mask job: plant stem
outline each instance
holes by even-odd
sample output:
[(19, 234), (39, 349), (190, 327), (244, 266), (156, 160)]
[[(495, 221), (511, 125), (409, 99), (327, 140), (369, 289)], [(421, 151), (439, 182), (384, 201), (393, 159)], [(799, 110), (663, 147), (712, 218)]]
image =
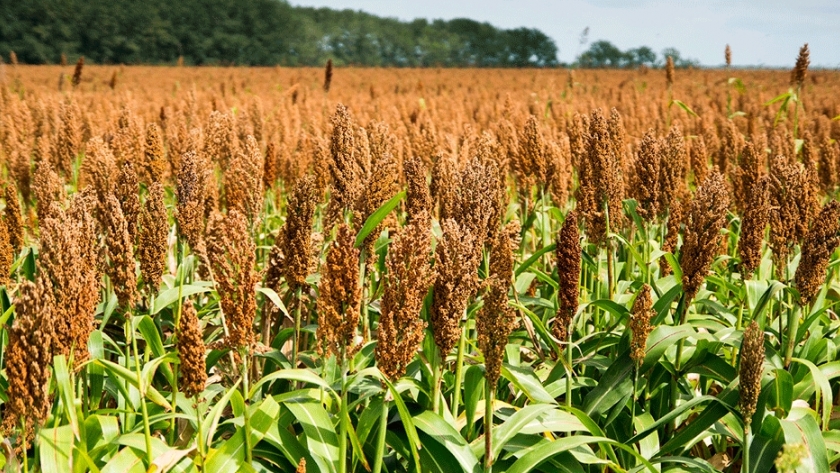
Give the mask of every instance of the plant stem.
[(485, 473), (491, 473), (492, 471), (493, 458), (492, 451), (492, 437), (493, 415), (493, 389), (490, 384), (489, 379), (485, 386), (486, 391), (485, 396), (484, 428), (485, 444), (484, 469)]
[(342, 375), (341, 388), (342, 386), (340, 413), (339, 426), (339, 466), (338, 473), (346, 473), (347, 469), (347, 425), (346, 420), (348, 416), (347, 407), (347, 371), (345, 365), (346, 347), (342, 347), (341, 360), (341, 367)]
[(571, 345), (572, 335), (572, 323), (567, 328), (568, 336), (568, 343), (565, 348), (566, 356), (566, 360), (568, 365), (567, 369), (566, 390), (566, 397), (565, 401), (567, 407), (572, 407), (572, 378), (573, 374), (572, 361), (572, 349)]
[(249, 377), (248, 356), (247, 349), (241, 349), (240, 353), (242, 357), (242, 362), (243, 366), (242, 371), (243, 384), (242, 386), (245, 403), (244, 416), (244, 426), (245, 448), (246, 462), (250, 467), (252, 460), (252, 448), (250, 435), (251, 431), (250, 426), (249, 397)]
[(451, 410), (453, 417), (457, 419), (461, 398), (461, 388), (463, 381), (463, 365), (466, 340), (467, 322), (466, 319), (461, 328), (461, 333), (458, 346), (458, 350), (455, 369), (455, 380), (452, 405)]
[(749, 450), (752, 440), (752, 435), (750, 431), (750, 426), (746, 424), (744, 431), (744, 439), (742, 449), (742, 467), (741, 471), (748, 473), (750, 472), (749, 457)]
[(196, 409), (197, 433), (197, 445), (198, 455), (200, 459), (199, 471), (203, 471), (203, 467), (206, 453), (205, 452), (205, 441), (203, 431), (200, 399), (197, 393), (194, 398)]
[(441, 414), (440, 406), (442, 373), (443, 367), (443, 355), (436, 346), (435, 349), (435, 355), (433, 355), (435, 359), (432, 366), (433, 372), (432, 401), (432, 410), (437, 414)]
[(388, 410), (387, 390), (383, 394), (383, 399), (382, 410), (379, 421), (379, 429), (377, 433), (376, 444), (376, 450), (377, 454), (375, 455), (372, 473), (380, 473), (385, 455), (387, 424), (388, 426)]
[(295, 298), (294, 302), (295, 306), (294, 317), (294, 335), (291, 360), (292, 368), (297, 368), (297, 360), (299, 349), (301, 325), (301, 293), (302, 289), (298, 288), (295, 292)]
[(134, 367), (137, 378), (140, 397), (140, 401), (143, 419), (145, 443), (146, 449), (146, 461), (147, 467), (151, 467), (153, 460), (153, 456), (151, 440), (151, 435), (148, 412), (145, 400), (145, 389), (141, 373), (139, 359), (139, 352), (136, 339), (134, 335), (134, 330), (133, 321), (130, 313), (127, 314), (127, 335), (130, 336), (132, 349), (134, 353)]
[(28, 464), (28, 460), (26, 438), (26, 418), (23, 416), (21, 416), (21, 427), (22, 425), (21, 434), (22, 449), (21, 451), (23, 459), (23, 471), (28, 473), (29, 469)]
[[(790, 303), (788, 309), (788, 337), (785, 349), (784, 366), (789, 367), (792, 359), (793, 351), (797, 341), (797, 332), (799, 327), (801, 306), (797, 304), (795, 308)], [(791, 297), (788, 292), (787, 296), (789, 303)]]

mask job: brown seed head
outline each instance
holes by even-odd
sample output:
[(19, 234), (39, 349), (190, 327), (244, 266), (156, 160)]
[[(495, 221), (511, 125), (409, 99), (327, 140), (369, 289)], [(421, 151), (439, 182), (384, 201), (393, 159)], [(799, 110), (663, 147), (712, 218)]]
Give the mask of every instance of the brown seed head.
[(14, 185), (10, 183), (6, 185), (4, 192), (6, 205), (4, 211), (5, 223), (8, 228), (10, 244), (15, 253), (19, 253), (25, 243), (24, 230), (24, 222), (17, 191)]
[(204, 207), (207, 196), (206, 180), (201, 161), (197, 154), (193, 151), (188, 151), (181, 159), (177, 183), (177, 197), (178, 201), (176, 215), (179, 235), (186, 239), (193, 251), (200, 255), (204, 254), (204, 233), (205, 229), (204, 214)]
[(731, 58), (732, 60), (731, 53), (731, 49), (728, 43), (725, 48), (725, 63), (727, 67), (731, 66)]
[(277, 179), (278, 175), (277, 150), (274, 142), (269, 142), (266, 148), (263, 171), (263, 185), (266, 190), (272, 188)]
[(644, 284), (638, 293), (634, 302), (630, 318), (629, 327), (632, 333), (630, 354), (637, 366), (641, 365), (645, 357), (647, 339), (652, 329), (650, 322), (655, 313), (652, 308), (653, 303), (651, 295), (651, 288), (648, 284)]
[(557, 237), (555, 254), (559, 279), (559, 285), (558, 296), (559, 308), (554, 326), (554, 336), (562, 341), (566, 341), (568, 337), (568, 329), (579, 304), (579, 284), (581, 265), (581, 256), (582, 252), (580, 231), (578, 225), (578, 216), (576, 211), (571, 211), (567, 216)]
[(312, 229), (317, 201), (317, 197), (314, 179), (311, 175), (306, 175), (297, 181), (288, 201), (286, 221), (282, 229), (276, 246), (280, 248), (284, 257), (284, 276), (291, 292), (306, 287), (306, 277), (310, 274), (312, 255)]
[(329, 92), (333, 76), (333, 64), (332, 59), (328, 59), (325, 68), (325, 77), (324, 81), (323, 88), (325, 92)]
[(671, 56), (667, 56), (666, 61), (665, 69), (666, 77), (666, 82), (669, 88), (673, 85), (674, 81), (674, 64), (673, 60)]
[(230, 164), (230, 168), (224, 172), (225, 196), (228, 209), (236, 209), (246, 215), (252, 224), (257, 221), (262, 210), (263, 196), (262, 179), (263, 163), (263, 157), (258, 144), (253, 136), (248, 135), (245, 141), (245, 145), (234, 157)]
[(688, 193), (686, 178), (688, 166), (688, 157), (683, 138), (679, 126), (672, 126), (661, 150), (662, 161), (660, 185), (659, 202), (660, 212), (670, 208), (675, 201), (683, 199)]
[[(479, 348), (484, 356), (486, 370), (485, 375), (491, 389), (496, 388), (500, 374), (500, 370), (509, 335), (516, 325), (516, 314), (508, 303), (508, 292), (512, 281), (507, 274), (497, 274), (491, 275), (487, 283), (488, 288), (484, 296), (484, 305), (477, 315), (476, 320), (477, 339)], [(511, 238), (511, 234), (518, 235), (518, 231), (508, 231), (495, 240), (491, 252), (491, 267), (493, 257), (504, 260), (499, 263), (502, 267), (512, 266), (513, 249), (519, 245)]]
[(87, 343), (94, 326), (95, 309), (100, 299), (100, 288), (101, 274), (98, 268), (99, 259), (95, 220), (92, 214), (98, 202), (92, 192), (83, 192), (75, 195), (69, 209), (65, 212), (59, 206), (54, 205), (47, 218), (40, 222), (40, 249), (38, 261), (38, 271), (52, 290), (55, 301), (55, 336), (53, 341), (54, 355), (62, 354), (69, 358), (72, 352), (77, 367), (88, 358)]
[(81, 80), (82, 72), (84, 64), (84, 56), (80, 56), (78, 60), (73, 74), (72, 80), (72, 84), (74, 88), (80, 84)]
[(405, 161), (404, 166), (404, 172), (406, 184), (406, 192), (405, 207), (407, 219), (412, 220), (415, 216), (424, 212), (430, 216), (432, 211), (432, 201), (427, 180), (427, 168), (420, 157), (414, 156)]
[(138, 219), (140, 212), (139, 183), (134, 164), (127, 160), (121, 166), (117, 180), (116, 194), (128, 227), (128, 231), (132, 242), (136, 241)]
[(66, 176), (70, 175), (70, 173), (76, 160), (77, 155), (81, 149), (82, 137), (81, 121), (75, 104), (68, 100), (62, 102), (59, 109), (60, 123), (58, 130), (55, 149), (56, 153), (55, 158), (50, 158), (56, 160), (53, 164), (57, 165), (58, 170)]
[(519, 185), (519, 192), (525, 196), (530, 196), (531, 188), (536, 184), (545, 186), (548, 168), (547, 149), (539, 129), (537, 118), (533, 115), (529, 115), (519, 139), (519, 152), (513, 162), (513, 170)]
[(767, 176), (763, 176), (757, 181), (751, 184), (743, 214), (738, 248), (741, 261), (742, 275), (746, 279), (759, 267), (761, 260), (761, 253), (765, 232), (770, 219), (770, 180)]
[(348, 110), (344, 105), (339, 104), (331, 120), (333, 128), (331, 137), (330, 148), (332, 159), (329, 165), (331, 180), (331, 198), (328, 213), (330, 222), (339, 220), (344, 209), (353, 209), (362, 194), (366, 175), (355, 157), (356, 141), (353, 122)]
[(704, 181), (708, 173), (708, 152), (706, 146), (705, 139), (700, 135), (692, 144), (690, 148), (691, 169), (694, 175), (694, 182), (699, 184)]
[(306, 473), (306, 461), (304, 457), (301, 457), (300, 461), (297, 466), (296, 471), (296, 473)]
[(638, 201), (637, 213), (644, 219), (649, 220), (654, 218), (658, 213), (660, 185), (659, 180), (664, 173), (660, 173), (662, 157), (659, 147), (659, 143), (652, 128), (645, 135), (640, 143), (638, 155), (635, 162), (634, 182), (632, 188), (633, 197)]
[(623, 212), (622, 207), (623, 189), (618, 163), (614, 154), (614, 148), (605, 119), (600, 109), (595, 109), (592, 114), (589, 124), (589, 131), (587, 145), (587, 153), (581, 165), (581, 185), (578, 190), (578, 207), (586, 223), (587, 234), (595, 242), (605, 245), (607, 234), (607, 218), (606, 209), (609, 209), (610, 231), (623, 226)]
[(0, 285), (8, 285), (10, 280), (11, 268), (14, 261), (14, 249), (10, 241), (10, 234), (8, 224), (5, 220), (0, 220)]
[(143, 281), (151, 292), (157, 292), (166, 264), (166, 258), (168, 246), (169, 222), (164, 199), (164, 188), (160, 182), (156, 182), (150, 187), (143, 211), (140, 216), (140, 230), (138, 248), (138, 255)]
[(354, 247), (355, 236), (349, 226), (339, 223), (336, 234), (336, 238), (327, 254), (326, 262), (319, 287), (318, 308), (318, 325), (317, 336), (320, 352), (338, 357), (340, 363), (353, 356), (360, 346), (356, 339), (357, 328), (360, 320), (361, 289), (359, 283), (359, 250)]
[(749, 427), (756, 409), (761, 389), (761, 380), (765, 358), (764, 334), (755, 319), (744, 332), (740, 355), (739, 378), (740, 385), (739, 394), (739, 405), (745, 424)]
[(3, 430), (7, 436), (20, 431), (21, 419), (25, 421), (26, 430), (24, 434), (28, 443), (34, 436), (34, 428), (47, 420), (51, 407), (51, 398), (48, 393), (50, 373), (50, 366), (53, 360), (54, 300), (48, 282), (40, 276), (36, 283), (26, 281), (21, 284), (18, 296), (15, 301), (15, 321), (7, 331), (9, 340), (5, 350), (5, 373), (8, 384), (6, 391), (7, 401), (4, 407)]
[(720, 231), (726, 223), (726, 213), (729, 203), (729, 199), (723, 176), (719, 173), (713, 171), (701, 185), (689, 206), (686, 224), (686, 231), (680, 257), (680, 265), (683, 271), (682, 281), (686, 304), (691, 302), (705, 279), (714, 257), (717, 253)]
[(167, 163), (165, 158), (163, 142), (161, 132), (159, 126), (155, 123), (151, 123), (146, 127), (145, 148), (145, 154), (144, 167), (146, 176), (146, 183), (151, 184), (157, 182), (162, 182), (165, 176)]
[(421, 320), (420, 313), (424, 298), (435, 279), (435, 274), (429, 264), (431, 233), (428, 223), (430, 218), (419, 214), (412, 222), (400, 230), (390, 247), (386, 262), (387, 273), (384, 280), (384, 292), (381, 303), (381, 313), (378, 331), (378, 341), (375, 354), (379, 368), (389, 379), (396, 380), (404, 374), (407, 366), (413, 359), (419, 346), (423, 339), (426, 323)]
[(208, 224), (207, 251), (216, 285), (229, 334), (224, 345), (233, 348), (250, 348), (254, 340), (253, 326), (256, 310), (255, 286), (259, 280), (259, 276), (255, 269), (256, 247), (248, 229), (247, 218), (236, 209), (231, 209), (226, 216), (217, 212), (212, 215)]
[(800, 294), (801, 304), (809, 304), (819, 291), (825, 281), (828, 263), (833, 252), (840, 244), (840, 202), (831, 199), (822, 209), (815, 219), (805, 239), (802, 249), (800, 262), (795, 275), (795, 282)]
[(112, 193), (106, 197), (104, 219), (103, 223), (106, 231), (106, 251), (108, 263), (106, 270), (118, 299), (120, 309), (132, 311), (136, 295), (136, 278), (135, 261), (133, 253), (133, 244), (128, 229), (128, 224), (117, 199)]
[(434, 300), (430, 315), (435, 343), (444, 357), (450, 352), (460, 338), (460, 322), (468, 305), (469, 299), (477, 290), (478, 282), (478, 267), (481, 261), (481, 253), (474, 251), (476, 237), (468, 230), (462, 229), (455, 219), (446, 219), (441, 224), (442, 236), (436, 247), (434, 269), (437, 274), (434, 285)]
[(811, 184), (811, 175), (802, 163), (789, 159), (783, 155), (779, 155), (771, 161), (770, 169), (771, 185), (771, 243), (777, 274), (780, 278), (787, 278), (786, 271), (790, 248), (801, 241), (806, 236), (811, 218), (817, 206), (817, 199), (814, 187)]
[(204, 391), (207, 379), (205, 355), (206, 349), (196, 311), (191, 300), (187, 299), (184, 303), (180, 319), (179, 330), (176, 344), (180, 363), (178, 372), (180, 376), (179, 387), (187, 398), (192, 398)]
[(795, 67), (791, 70), (790, 85), (801, 88), (806, 78), (807, 72), (810, 63), (808, 43), (806, 43), (800, 48)]

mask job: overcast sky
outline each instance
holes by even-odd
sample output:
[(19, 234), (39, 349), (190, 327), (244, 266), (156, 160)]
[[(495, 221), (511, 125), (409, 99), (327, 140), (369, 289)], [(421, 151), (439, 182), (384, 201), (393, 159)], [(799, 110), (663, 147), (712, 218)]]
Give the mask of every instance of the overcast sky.
[(581, 50), (579, 39), (583, 30), (589, 26), (589, 42), (604, 38), (622, 49), (647, 45), (658, 53), (667, 47), (676, 47), (684, 57), (697, 59), (704, 65), (722, 65), (725, 44), (729, 43), (733, 52), (733, 66), (755, 65), (792, 67), (801, 44), (809, 43), (812, 66), (840, 68), (840, 0), (289, 0), (295, 5), (361, 10), (378, 15), (408, 20), (420, 17), (431, 19), (448, 19), (464, 17), (487, 22), (502, 28), (531, 27), (539, 29), (554, 39), (559, 51), (559, 61), (571, 62)]

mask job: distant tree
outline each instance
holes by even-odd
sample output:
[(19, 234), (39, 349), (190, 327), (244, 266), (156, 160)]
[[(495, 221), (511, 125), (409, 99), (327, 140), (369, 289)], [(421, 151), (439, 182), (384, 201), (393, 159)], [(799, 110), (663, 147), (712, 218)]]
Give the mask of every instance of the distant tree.
[(655, 52), (648, 46), (633, 48), (623, 51), (608, 41), (600, 40), (592, 43), (587, 51), (579, 55), (576, 61), (580, 67), (591, 68), (617, 68), (645, 66), (655, 67), (662, 66), (667, 56), (671, 56), (676, 67), (698, 66), (698, 61), (682, 57), (678, 50), (674, 48), (667, 48), (662, 51), (662, 55), (659, 59)]
[(591, 44), (588, 50), (579, 56), (577, 62), (581, 67), (594, 68), (608, 68), (623, 67), (625, 60), (625, 55), (621, 50), (610, 42), (605, 40), (599, 40)]

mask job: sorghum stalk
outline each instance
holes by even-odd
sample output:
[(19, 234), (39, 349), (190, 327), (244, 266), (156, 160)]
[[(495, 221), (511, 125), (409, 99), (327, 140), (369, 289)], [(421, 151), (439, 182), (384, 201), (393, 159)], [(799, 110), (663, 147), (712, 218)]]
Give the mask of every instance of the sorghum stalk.
[(382, 396), (382, 411), (380, 415), (376, 441), (376, 450), (377, 454), (374, 458), (372, 473), (381, 473), (382, 465), (384, 459), (386, 446), (386, 436), (388, 421), (389, 405), (387, 387)]

